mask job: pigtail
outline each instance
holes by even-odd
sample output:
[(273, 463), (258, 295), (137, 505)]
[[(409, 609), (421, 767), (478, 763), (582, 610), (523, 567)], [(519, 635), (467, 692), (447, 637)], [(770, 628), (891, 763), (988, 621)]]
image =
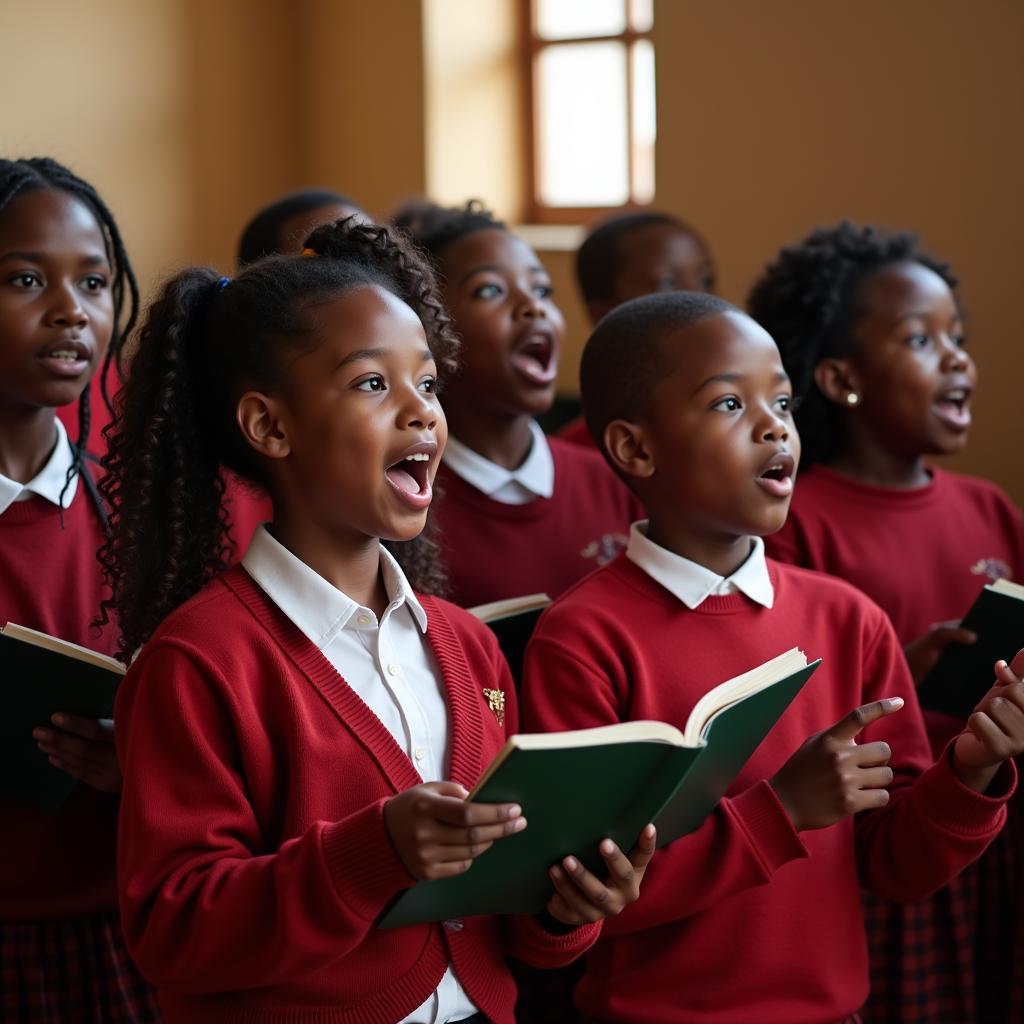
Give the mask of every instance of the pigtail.
[[(306, 243), (306, 252), (361, 267), (415, 311), (423, 325), (429, 347), (437, 362), (442, 390), (445, 376), (456, 372), (460, 344), (453, 330), (430, 267), (410, 243), (400, 234), (385, 227), (360, 223), (351, 218), (315, 229)], [(406, 542), (383, 541), (398, 561), (413, 587), (421, 593), (443, 595), (447, 590), (448, 582), (442, 564), (436, 526), (430, 513), (425, 528), (418, 537)]]
[(916, 236), (906, 232), (890, 233), (869, 225), (861, 228), (846, 220), (833, 227), (817, 229), (801, 242), (783, 248), (751, 289), (747, 302), (748, 311), (774, 338), (794, 388), (795, 421), (802, 443), (801, 469), (831, 459), (842, 445), (843, 419), (841, 410), (818, 389), (814, 374), (823, 359), (845, 357), (851, 353), (853, 330), (860, 316), (859, 287), (865, 278), (886, 266), (905, 261), (918, 262), (937, 273), (954, 290), (957, 283), (948, 266), (919, 251)]
[(132, 373), (120, 396), (120, 415), (109, 437), (108, 473), (99, 486), (111, 510), (111, 537), (99, 554), (112, 595), (104, 604), (99, 624), (107, 623), (110, 609), (116, 609), (121, 630), (120, 655), (125, 661), (153, 632), (162, 619), (229, 564), (228, 523), (223, 504), (224, 485), (204, 421), (203, 374), (199, 372), (205, 320), (220, 291), (217, 273), (204, 267), (186, 271), (167, 283), (142, 327)]

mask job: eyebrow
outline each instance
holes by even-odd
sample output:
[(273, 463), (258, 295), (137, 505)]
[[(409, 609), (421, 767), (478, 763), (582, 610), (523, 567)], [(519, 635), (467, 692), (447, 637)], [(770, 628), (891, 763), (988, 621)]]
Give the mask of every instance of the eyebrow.
[[(918, 319), (925, 320), (937, 315), (923, 310), (919, 310), (906, 313), (892, 321), (892, 327), (897, 327), (906, 320), (911, 319)], [(953, 315), (948, 322), (962, 322), (964, 318), (962, 311), (955, 309)]]
[[(29, 251), (11, 251), (0, 255), (0, 262), (11, 260), (39, 263), (45, 263), (48, 259), (52, 258), (51, 254)], [(96, 253), (85, 257), (81, 261), (90, 266), (109, 266), (106, 256)]]
[[(377, 359), (385, 357), (389, 352), (387, 348), (378, 347), (353, 351), (343, 358), (338, 365), (339, 369), (345, 366), (358, 361)], [(428, 349), (423, 349), (420, 354), (423, 362), (434, 361), (434, 354)]]
[[(695, 389), (693, 394), (697, 394), (708, 386), (714, 383), (740, 383), (747, 379), (748, 375), (739, 373), (727, 373), (729, 372), (714, 375), (708, 378)], [(780, 371), (775, 374), (774, 379), (777, 383), (788, 383), (790, 379), (788, 375), (784, 371)]]
[[(457, 282), (460, 286), (476, 274), (485, 272), (502, 273), (507, 273), (509, 268), (499, 265), (483, 265), (472, 268)], [(527, 268), (529, 273), (547, 275), (548, 273), (544, 267), (538, 264)]]

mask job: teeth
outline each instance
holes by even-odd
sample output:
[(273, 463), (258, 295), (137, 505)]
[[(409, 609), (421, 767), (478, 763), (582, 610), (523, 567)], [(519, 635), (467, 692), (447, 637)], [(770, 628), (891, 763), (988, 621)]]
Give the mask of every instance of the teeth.
[(961, 402), (966, 399), (966, 390), (961, 389), (948, 392), (943, 397), (945, 401)]
[(430, 458), (429, 454), (425, 453), (416, 453), (405, 457), (404, 461), (429, 462)]
[(79, 357), (77, 353), (73, 351), (59, 350), (49, 354), (51, 358), (58, 358), (66, 360), (77, 360)]

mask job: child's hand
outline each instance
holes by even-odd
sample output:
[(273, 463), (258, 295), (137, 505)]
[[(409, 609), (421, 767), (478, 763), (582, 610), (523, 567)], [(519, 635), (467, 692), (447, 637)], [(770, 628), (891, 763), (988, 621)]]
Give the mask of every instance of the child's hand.
[(122, 780), (114, 744), (114, 725), (112, 719), (90, 719), (63, 713), (53, 714), (51, 721), (60, 729), (37, 728), (32, 732), (41, 751), (49, 755), (50, 763), (77, 779), (102, 792), (109, 793), (120, 793)]
[(637, 899), (645, 870), (656, 848), (656, 835), (654, 826), (649, 824), (642, 830), (636, 846), (627, 858), (610, 839), (603, 840), (599, 847), (608, 869), (608, 875), (603, 883), (573, 857), (565, 857), (561, 864), (552, 867), (549, 873), (556, 892), (547, 905), (548, 913), (562, 923), (573, 926), (595, 922), (618, 914), (628, 905)]
[(1024, 753), (1024, 649), (1016, 655), (1010, 665), (1001, 660), (995, 664), (996, 683), (971, 714), (962, 733), (957, 738), (954, 745), (954, 764), (957, 774), (965, 784), (979, 792), (984, 792), (1004, 760)]
[(384, 806), (384, 821), (395, 849), (410, 874), (421, 880), (443, 878), (466, 872), (476, 858), (491, 846), (495, 840), (521, 831), (527, 824), (519, 805), (473, 803), (466, 801), (467, 791), (458, 783), (444, 781), (426, 783), (409, 789), (388, 800)]
[(913, 641), (903, 649), (916, 687), (921, 683), (938, 661), (946, 646), (951, 643), (972, 644), (978, 639), (976, 634), (961, 627), (958, 620), (932, 624), (924, 635)]
[(886, 787), (892, 780), (893, 772), (887, 765), (892, 752), (885, 741), (857, 745), (854, 740), (863, 728), (903, 707), (903, 698), (889, 698), (856, 708), (831, 728), (807, 739), (772, 779), (771, 784), (797, 831), (824, 828), (862, 810), (884, 806), (890, 799)]

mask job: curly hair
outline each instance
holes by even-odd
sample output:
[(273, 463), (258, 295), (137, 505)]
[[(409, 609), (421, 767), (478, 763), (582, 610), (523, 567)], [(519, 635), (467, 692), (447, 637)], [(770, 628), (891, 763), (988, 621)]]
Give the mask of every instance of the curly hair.
[[(105, 623), (110, 609), (116, 610), (121, 628), (119, 655), (126, 661), (166, 616), (230, 563), (234, 553), (230, 522), (223, 504), (225, 468), (262, 487), (269, 483), (260, 460), (245, 441), (233, 417), (238, 398), (249, 388), (273, 389), (284, 378), (286, 361), (297, 351), (316, 344), (315, 326), (307, 315), (310, 305), (367, 285), (381, 286), (408, 304), (421, 319), (429, 346), (443, 371), (451, 367), (458, 345), (448, 326), (429, 268), (405, 242), (386, 229), (349, 220), (315, 230), (306, 245), (324, 258), (272, 257), (255, 263), (230, 282), (209, 268), (189, 268), (170, 280), (150, 309), (139, 334), (139, 346), (109, 450), (109, 470), (100, 487), (111, 508), (111, 538), (99, 554), (112, 595), (104, 605), (99, 623)], [(413, 586), (430, 593), (440, 584), (428, 539), (393, 545)]]
[(392, 215), (391, 222), (393, 226), (411, 238), (418, 248), (426, 252), (439, 272), (442, 266), (442, 253), (453, 243), (471, 234), (484, 230), (508, 230), (507, 225), (498, 219), (478, 200), (473, 199), (459, 207), (444, 207), (426, 200), (413, 200), (403, 205)]
[[(19, 197), (38, 190), (53, 190), (67, 193), (87, 206), (93, 214), (100, 228), (112, 274), (111, 289), (114, 314), (114, 329), (99, 372), (101, 395), (108, 409), (113, 412), (111, 397), (106, 390), (109, 367), (114, 364), (120, 379), (124, 379), (124, 345), (135, 325), (139, 306), (139, 289), (116, 220), (93, 186), (53, 159), (44, 156), (11, 160), (0, 158), (0, 215)], [(74, 477), (81, 472), (91, 422), (90, 393), (87, 386), (78, 400), (78, 436), (73, 448), (73, 458), (61, 495), (62, 500)]]
[(865, 312), (860, 302), (861, 288), (866, 279), (887, 266), (914, 261), (936, 272), (953, 291), (958, 283), (948, 265), (920, 251), (917, 236), (908, 232), (891, 232), (870, 225), (861, 227), (845, 220), (836, 226), (818, 228), (797, 244), (784, 247), (753, 286), (747, 301), (748, 312), (774, 337), (794, 388), (796, 424), (803, 443), (802, 468), (831, 459), (839, 450), (842, 442), (842, 413), (816, 386), (814, 371), (823, 359), (847, 357), (852, 351), (853, 331)]

